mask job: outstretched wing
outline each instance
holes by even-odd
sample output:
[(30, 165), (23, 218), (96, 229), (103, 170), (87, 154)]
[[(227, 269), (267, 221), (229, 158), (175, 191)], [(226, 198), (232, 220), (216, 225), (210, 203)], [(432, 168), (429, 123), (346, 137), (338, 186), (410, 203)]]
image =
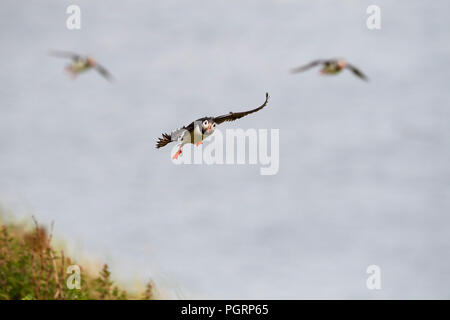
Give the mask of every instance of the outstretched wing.
[(83, 58), (84, 57), (80, 55), (69, 51), (67, 51), (51, 50), (49, 54), (56, 57), (67, 58), (74, 60), (72, 61), (77, 61)]
[(170, 135), (166, 133), (162, 133), (162, 137), (158, 138), (157, 145), (156, 143), (156, 148), (160, 148), (174, 141), (179, 141), (183, 139), (185, 134), (189, 132), (186, 128), (187, 127), (183, 127), (173, 131)]
[(95, 67), (96, 70), (105, 78), (110, 81), (114, 80), (113, 79), (113, 76), (111, 74), (107, 69), (102, 66), (98, 64), (96, 64)]
[(346, 67), (347, 68), (352, 71), (355, 75), (362, 79), (366, 81), (368, 81), (368, 80), (367, 76), (363, 74), (360, 70), (353, 66), (354, 65), (347, 64)]
[(321, 64), (324, 64), (328, 61), (324, 60), (316, 60), (314, 61), (313, 61), (308, 64), (298, 67), (291, 69), (291, 73), (296, 73), (305, 71), (311, 68)]
[(242, 112), (236, 112), (238, 113), (230, 112), (229, 114), (223, 115), (216, 117), (213, 119), (215, 123), (219, 124), (228, 121), (233, 121), (241, 118), (250, 114), (258, 111), (265, 107), (268, 103), (269, 95), (270, 94), (266, 93), (266, 98), (264, 103), (260, 106), (254, 109), (248, 111)]

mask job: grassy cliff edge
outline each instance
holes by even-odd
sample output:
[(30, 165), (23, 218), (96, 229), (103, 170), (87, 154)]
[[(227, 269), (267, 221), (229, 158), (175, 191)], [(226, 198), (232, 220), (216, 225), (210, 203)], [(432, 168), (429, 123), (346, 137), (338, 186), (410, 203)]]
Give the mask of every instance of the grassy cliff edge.
[(141, 299), (150, 300), (155, 298), (155, 288), (151, 280), (147, 283), (143, 292), (137, 292), (130, 293), (121, 288), (111, 280), (111, 275), (108, 265), (104, 264), (100, 272), (94, 272), (83, 267), (64, 254), (64, 250), (57, 250), (52, 244), (52, 235), (53, 227), (48, 230), (33, 218), (34, 224), (33, 228), (27, 227), (26, 223), (6, 223), (0, 220), (0, 300), (16, 300), (67, 299), (74, 300), (97, 299), (103, 300), (128, 299)]

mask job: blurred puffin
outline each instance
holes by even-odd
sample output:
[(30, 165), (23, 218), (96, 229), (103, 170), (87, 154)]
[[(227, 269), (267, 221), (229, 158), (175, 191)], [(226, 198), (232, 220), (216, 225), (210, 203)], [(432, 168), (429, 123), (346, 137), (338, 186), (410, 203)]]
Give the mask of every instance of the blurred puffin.
[(306, 65), (291, 69), (291, 72), (294, 73), (302, 72), (307, 70), (318, 65), (322, 65), (324, 67), (319, 71), (323, 74), (330, 75), (338, 74), (344, 69), (348, 69), (353, 72), (353, 74), (357, 76), (363, 80), (368, 81), (368, 79), (360, 70), (348, 63), (343, 59), (330, 59), (328, 60), (317, 60), (313, 61)]
[(112, 81), (113, 77), (104, 67), (99, 64), (95, 60), (90, 57), (77, 54), (72, 52), (64, 51), (51, 51), (50, 55), (63, 58), (68, 58), (72, 60), (72, 63), (67, 65), (65, 69), (70, 75), (72, 78), (76, 78), (78, 74), (91, 69), (95, 69), (97, 71), (107, 80)]
[(252, 110), (241, 112), (231, 112), (227, 114), (216, 117), (204, 117), (194, 121), (188, 125), (178, 129), (169, 134), (163, 133), (161, 138), (159, 138), (156, 144), (156, 148), (160, 148), (165, 146), (171, 142), (178, 141), (180, 142), (178, 150), (173, 157), (173, 159), (177, 159), (182, 152), (183, 145), (191, 143), (197, 146), (203, 143), (201, 142), (213, 133), (217, 125), (227, 121), (234, 121), (255, 112), (259, 111), (267, 105), (269, 97), (268, 93), (266, 93), (265, 102), (260, 106)]

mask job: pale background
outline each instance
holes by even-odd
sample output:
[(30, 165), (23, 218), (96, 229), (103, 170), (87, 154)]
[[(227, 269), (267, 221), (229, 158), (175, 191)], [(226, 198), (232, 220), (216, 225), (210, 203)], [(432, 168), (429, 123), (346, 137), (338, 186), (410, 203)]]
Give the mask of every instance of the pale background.
[[(1, 0), (0, 9), (0, 204), (18, 217), (36, 216), (43, 224), (55, 220), (56, 231), (77, 251), (111, 263), (113, 275), (126, 282), (153, 277), (172, 297), (243, 298), (450, 298), (450, 115), (449, 94), (450, 34), (448, 1), (165, 1), (45, 1)], [(280, 170), (277, 176), (260, 176), (258, 166), (173, 166), (168, 149), (155, 150), (154, 141), (161, 134), (202, 116), (219, 114), (261, 104), (267, 90), (272, 96), (267, 109), (222, 128), (280, 128)], [(62, 72), (66, 61), (47, 56), (48, 49), (72, 50), (96, 56), (118, 79), (112, 85), (93, 72), (72, 81)], [(368, 84), (346, 72), (337, 77), (320, 77), (316, 70), (292, 76), (287, 70), (315, 58), (344, 56), (370, 76)], [(82, 11), (82, 30), (69, 32), (65, 26), (67, 5), (79, 4)], [(366, 267), (374, 263), (382, 268), (382, 291), (369, 291), (366, 287)], [(372, 4), (381, 6), (382, 30), (373, 31), (366, 29), (366, 7)]]

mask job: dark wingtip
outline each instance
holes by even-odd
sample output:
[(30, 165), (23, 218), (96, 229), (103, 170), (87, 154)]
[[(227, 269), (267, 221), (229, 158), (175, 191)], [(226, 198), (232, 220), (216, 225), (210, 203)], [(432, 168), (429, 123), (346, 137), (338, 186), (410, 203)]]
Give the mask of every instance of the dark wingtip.
[(156, 145), (157, 150), (158, 149), (165, 146), (166, 145), (171, 142), (172, 142), (171, 136), (168, 134), (164, 133), (163, 132), (162, 137), (158, 138)]
[(58, 57), (59, 52), (58, 51), (53, 49), (49, 49), (47, 52), (47, 55), (53, 57)]
[(107, 76), (105, 76), (105, 79), (111, 83), (112, 83), (116, 82), (116, 78), (111, 74), (109, 72)]

